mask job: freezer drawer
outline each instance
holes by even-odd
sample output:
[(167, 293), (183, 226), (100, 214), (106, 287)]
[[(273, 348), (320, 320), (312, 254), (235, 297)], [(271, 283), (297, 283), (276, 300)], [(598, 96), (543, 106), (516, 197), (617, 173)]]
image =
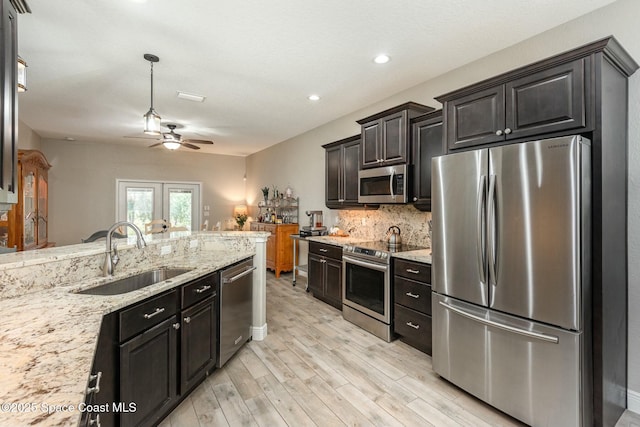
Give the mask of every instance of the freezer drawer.
[(585, 385), (582, 376), (583, 361), (581, 356), (582, 334), (535, 323), (446, 297), (435, 293), (432, 299), (433, 323), (433, 370), (441, 376), (495, 407), (528, 424), (538, 426), (557, 426), (561, 427), (586, 425), (581, 397), (585, 395)]

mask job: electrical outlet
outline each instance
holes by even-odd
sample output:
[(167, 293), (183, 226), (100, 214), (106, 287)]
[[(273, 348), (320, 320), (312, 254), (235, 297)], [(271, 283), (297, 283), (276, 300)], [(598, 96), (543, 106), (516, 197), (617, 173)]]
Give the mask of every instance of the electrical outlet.
[(364, 225), (362, 226), (366, 225), (366, 218), (363, 217), (361, 220), (361, 225)]
[(171, 245), (164, 245), (166, 246), (161, 246), (161, 249), (160, 254), (163, 255), (167, 255), (171, 254), (172, 249)]
[(190, 239), (189, 247), (192, 248), (197, 248), (198, 246), (198, 240), (194, 239), (192, 239), (191, 241)]

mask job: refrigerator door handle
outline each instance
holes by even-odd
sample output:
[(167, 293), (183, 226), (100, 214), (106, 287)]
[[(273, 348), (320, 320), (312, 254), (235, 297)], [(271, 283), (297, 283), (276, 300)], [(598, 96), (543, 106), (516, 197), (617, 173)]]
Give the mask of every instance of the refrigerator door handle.
[(489, 192), (487, 200), (488, 208), (487, 228), (488, 228), (487, 236), (488, 246), (489, 283), (494, 286), (497, 284), (496, 269), (496, 230), (496, 205), (495, 207), (496, 201), (495, 193), (496, 185), (496, 175), (490, 175), (489, 180)]
[(477, 205), (478, 209), (477, 214), (477, 257), (478, 265), (481, 276), (480, 282), (485, 285), (486, 277), (486, 246), (485, 241), (486, 233), (485, 222), (482, 214), (485, 212), (486, 198), (486, 194), (485, 190), (486, 184), (486, 175), (481, 175), (480, 184), (478, 192), (478, 198)]
[(451, 311), (462, 316), (470, 319), (485, 325), (493, 327), (528, 337), (552, 343), (557, 344), (559, 343), (559, 338), (555, 336), (525, 330), (515, 327), (483, 318), (459, 308), (450, 305), (440, 300), (439, 304)]

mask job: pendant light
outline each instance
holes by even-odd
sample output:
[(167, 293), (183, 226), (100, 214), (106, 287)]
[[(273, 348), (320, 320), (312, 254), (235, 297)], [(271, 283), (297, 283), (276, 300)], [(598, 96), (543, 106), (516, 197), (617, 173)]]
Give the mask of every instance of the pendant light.
[(151, 135), (161, 135), (161, 118), (153, 108), (153, 63), (159, 62), (159, 57), (151, 54), (144, 54), (144, 59), (150, 62), (151, 70), (151, 102), (149, 111), (144, 115), (145, 124), (144, 129), (144, 133)]
[(17, 87), (18, 85), (17, 92), (25, 92), (27, 89), (27, 80), (26, 71), (27, 65), (25, 60), (18, 56), (17, 61), (17, 68), (18, 72), (17, 77)]

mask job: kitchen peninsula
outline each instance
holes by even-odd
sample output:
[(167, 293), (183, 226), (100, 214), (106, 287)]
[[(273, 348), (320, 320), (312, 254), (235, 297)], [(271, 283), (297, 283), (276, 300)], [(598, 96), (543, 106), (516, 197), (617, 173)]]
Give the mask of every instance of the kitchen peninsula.
[(262, 232), (182, 232), (169, 235), (147, 235), (147, 248), (137, 249), (133, 238), (119, 242), (120, 260), (113, 278), (123, 277), (161, 266), (191, 268), (189, 272), (138, 290), (114, 296), (78, 294), (74, 292), (100, 285), (106, 281), (100, 270), (105, 254), (104, 242), (100, 242), (9, 254), (0, 256), (0, 308), (4, 315), (0, 333), (0, 399), (4, 405), (0, 414), (0, 425), (77, 425), (81, 415), (77, 405), (83, 402), (103, 316), (140, 301), (247, 258), (253, 257), (255, 269), (253, 273), (253, 310), (252, 332), (254, 340), (262, 340), (266, 335), (266, 306), (265, 243), (269, 234)]

